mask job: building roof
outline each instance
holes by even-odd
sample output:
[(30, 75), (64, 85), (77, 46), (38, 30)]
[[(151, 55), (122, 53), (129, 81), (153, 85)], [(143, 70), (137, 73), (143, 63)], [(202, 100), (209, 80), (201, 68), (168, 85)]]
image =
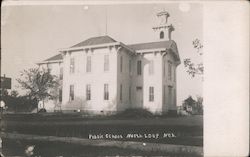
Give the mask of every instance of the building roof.
[(168, 41), (163, 41), (157, 42), (143, 43), (128, 45), (126, 46), (128, 46), (134, 50), (136, 51), (138, 50), (153, 49), (164, 48), (168, 49), (172, 47), (170, 46), (175, 42), (172, 40)]
[(62, 60), (63, 58), (61, 54), (57, 54), (57, 55), (51, 57), (43, 61), (45, 61), (45, 62), (58, 60)]
[[(165, 49), (171, 49), (176, 57), (177, 57), (177, 60), (180, 60), (176, 43), (172, 40), (168, 40), (170, 41), (160, 41), (156, 42), (142, 43), (128, 45), (122, 44), (135, 51), (143, 50), (158, 49), (164, 48)], [(112, 43), (117, 42), (117, 41), (112, 38), (108, 36), (100, 36), (98, 37), (93, 37), (88, 39), (73, 46), (71, 48), (96, 45)], [(51, 62), (56, 61), (64, 59), (63, 58), (61, 54), (58, 54), (45, 60), (43, 61), (46, 62)]]
[(174, 54), (178, 62), (180, 63), (180, 59), (176, 43), (172, 40), (168, 40), (170, 41), (161, 41), (157, 42), (143, 43), (128, 45), (127, 46), (136, 51), (143, 50), (158, 49), (162, 48), (170, 50), (172, 50), (172, 51)]
[(110, 43), (117, 42), (117, 41), (108, 36), (100, 36), (98, 37), (93, 37), (79, 43), (71, 47), (72, 48), (76, 47), (80, 47), (94, 45), (105, 44)]

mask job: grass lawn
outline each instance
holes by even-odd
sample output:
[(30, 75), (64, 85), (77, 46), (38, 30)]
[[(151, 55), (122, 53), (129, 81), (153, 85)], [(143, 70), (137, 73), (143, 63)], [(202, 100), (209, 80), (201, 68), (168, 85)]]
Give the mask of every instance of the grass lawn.
[(140, 156), (144, 157), (151, 156), (155, 156), (188, 157), (193, 157), (200, 156), (202, 155), (193, 154), (189, 154), (181, 152), (169, 153), (157, 151), (153, 151), (147, 152), (139, 150), (125, 149), (115, 147), (91, 146), (84, 146), (73, 144), (68, 144), (57, 142), (41, 142), (35, 141), (21, 140), (10, 140), (4, 139), (3, 142), (3, 154), (7, 156), (25, 156), (24, 151), (28, 145), (35, 145), (34, 154), (33, 156), (49, 157), (62, 156), (74, 156), (85, 157), (106, 156)]
[[(27, 115), (22, 117), (15, 115), (12, 117), (9, 115), (4, 117), (4, 124), (6, 132), (14, 132), (28, 134), (72, 137), (89, 138), (89, 135), (98, 135), (100, 134), (105, 136), (107, 134), (116, 135), (120, 135), (124, 137), (128, 134), (158, 134), (161, 136), (157, 139), (153, 138), (135, 138), (129, 139), (125, 138), (119, 139), (110, 139), (113, 140), (122, 140), (139, 141), (157, 143), (165, 143), (186, 145), (203, 146), (203, 116), (173, 117), (157, 117), (153, 118), (133, 119), (125, 119), (103, 118), (88, 118), (77, 116), (69, 116), (62, 117), (34, 115)], [(173, 133), (175, 137), (173, 138), (163, 138), (164, 133)]]
[(196, 126), (202, 126), (203, 124), (203, 116), (198, 115), (192, 116), (169, 117), (161, 117), (147, 118), (125, 119), (115, 117), (81, 117), (81, 115), (77, 114), (50, 115), (44, 114), (28, 114), (26, 115), (6, 115), (4, 116), (4, 120), (9, 123), (16, 123), (14, 122), (21, 123), (27, 123), (37, 125), (41, 124), (42, 125), (46, 125), (50, 124), (52, 125), (56, 124), (60, 125), (60, 124), (64, 125), (66, 124), (70, 125), (85, 124), (91, 123), (92, 124), (122, 124), (127, 125), (125, 124), (134, 125), (175, 125)]

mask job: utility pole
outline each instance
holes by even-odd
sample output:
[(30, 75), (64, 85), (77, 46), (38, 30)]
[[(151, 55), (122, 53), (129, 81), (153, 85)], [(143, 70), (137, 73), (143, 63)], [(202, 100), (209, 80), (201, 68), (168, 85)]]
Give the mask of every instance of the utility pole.
[(105, 8), (105, 26), (106, 24), (105, 29), (105, 36), (106, 34), (107, 36), (108, 26), (107, 20), (108, 22), (107, 15), (107, 5)]

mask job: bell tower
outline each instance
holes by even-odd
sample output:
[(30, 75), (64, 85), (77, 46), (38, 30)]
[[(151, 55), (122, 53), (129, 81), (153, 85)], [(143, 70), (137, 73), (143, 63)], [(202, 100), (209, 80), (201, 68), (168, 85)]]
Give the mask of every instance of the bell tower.
[(174, 32), (174, 28), (172, 24), (168, 24), (168, 17), (170, 17), (169, 13), (165, 11), (160, 11), (162, 12), (157, 13), (157, 17), (159, 21), (157, 26), (153, 27), (153, 30), (157, 33), (159, 37), (158, 39), (163, 40), (171, 40), (171, 34), (173, 30)]

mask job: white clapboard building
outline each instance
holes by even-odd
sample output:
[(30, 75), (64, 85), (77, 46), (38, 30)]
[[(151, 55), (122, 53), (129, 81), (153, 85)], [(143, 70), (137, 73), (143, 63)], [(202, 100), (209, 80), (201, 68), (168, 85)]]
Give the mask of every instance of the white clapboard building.
[[(176, 69), (180, 62), (179, 54), (176, 43), (171, 38), (171, 34), (174, 28), (167, 20), (170, 15), (164, 11), (157, 14), (161, 22), (153, 28), (159, 38), (159, 40), (148, 43), (143, 43), (128, 45), (116, 40), (109, 36), (103, 36), (93, 37), (79, 43), (71, 47), (60, 49), (60, 54), (50, 58), (43, 62), (39, 63), (39, 66), (47, 67), (51, 69), (51, 73), (62, 76), (62, 89), (60, 102), (62, 111), (86, 111), (94, 113), (105, 113), (121, 111), (130, 108), (145, 108), (155, 113), (172, 112), (176, 112)], [(53, 108), (53, 105), (49, 107)]]

